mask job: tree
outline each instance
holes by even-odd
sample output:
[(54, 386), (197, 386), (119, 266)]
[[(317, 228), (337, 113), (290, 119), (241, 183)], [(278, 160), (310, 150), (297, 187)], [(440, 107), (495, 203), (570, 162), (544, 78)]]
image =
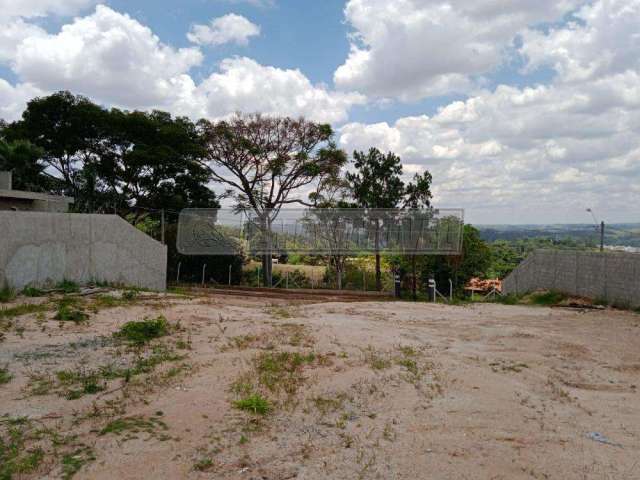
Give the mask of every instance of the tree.
[[(430, 206), (431, 194), (430, 188), (432, 180), (431, 174), (427, 171), (422, 175), (415, 174), (412, 183), (407, 184), (402, 180), (403, 170), (401, 160), (398, 156), (391, 152), (384, 154), (375, 148), (371, 148), (368, 153), (355, 151), (353, 154), (354, 172), (347, 172), (346, 177), (352, 196), (358, 207), (370, 209), (419, 208), (425, 208)], [(376, 272), (376, 290), (382, 289), (379, 247), (379, 232), (384, 219), (384, 213), (376, 214), (371, 220), (375, 224)]]
[(13, 188), (17, 190), (22, 190), (40, 192), (49, 192), (59, 187), (54, 179), (45, 172), (45, 165), (39, 161), (43, 154), (43, 150), (35, 146), (28, 141), (22, 140), (17, 140), (9, 143), (0, 138), (0, 171), (13, 171)]
[(100, 131), (104, 123), (105, 111), (85, 97), (73, 95), (69, 92), (59, 92), (48, 97), (36, 98), (28, 103), (21, 120), (8, 125), (3, 131), (8, 140), (27, 140), (41, 149), (43, 153), (40, 160), (49, 171), (60, 179), (61, 193), (78, 198), (75, 205), (81, 205), (78, 199), (82, 184), (88, 179), (83, 174), (84, 166), (94, 160), (93, 149), (101, 138)]
[(491, 251), (489, 245), (481, 239), (479, 230), (470, 225), (465, 225), (463, 232), (463, 246), (461, 254), (457, 256), (423, 256), (419, 266), (423, 282), (427, 282), (429, 275), (434, 275), (437, 285), (448, 285), (449, 279), (452, 280), (454, 291), (460, 293), (471, 278), (478, 277), (484, 277), (491, 264)]
[[(314, 123), (301, 118), (271, 117), (254, 114), (250, 115), (237, 115), (231, 119), (213, 123), (204, 120), (199, 123), (207, 151), (204, 163), (214, 180), (229, 187), (225, 196), (232, 198), (238, 211), (250, 212), (255, 215), (258, 226), (265, 237), (263, 261), (263, 278), (266, 286), (272, 284), (272, 264), (270, 235), (271, 225), (284, 206), (294, 204), (312, 206), (320, 195), (317, 190), (330, 179), (337, 177), (346, 160), (345, 154), (334, 145), (333, 132), (329, 125)], [(299, 197), (299, 193), (304, 187), (312, 190), (308, 200)]]
[(108, 110), (93, 103), (89, 99), (66, 92), (59, 93), (30, 101), (20, 120), (5, 127), (2, 134), (9, 140), (27, 140), (40, 149), (37, 165), (42, 166), (45, 173), (56, 180), (54, 184), (57, 191), (75, 197), (74, 210), (84, 212), (115, 211), (136, 222), (142, 209), (179, 209), (187, 207), (215, 207), (219, 205), (214, 193), (207, 186), (210, 179), (209, 171), (201, 166), (199, 160), (205, 153), (197, 127), (187, 118), (174, 118), (166, 112), (132, 112), (115, 109)]

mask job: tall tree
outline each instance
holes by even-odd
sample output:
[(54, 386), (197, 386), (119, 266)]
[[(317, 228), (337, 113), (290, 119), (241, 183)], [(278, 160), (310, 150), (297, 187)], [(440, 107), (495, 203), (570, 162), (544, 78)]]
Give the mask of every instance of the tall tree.
[(49, 96), (33, 99), (28, 103), (20, 121), (12, 123), (3, 130), (7, 140), (28, 140), (43, 150), (41, 161), (50, 173), (60, 179), (63, 189), (60, 193), (78, 197), (85, 178), (82, 173), (85, 165), (95, 159), (93, 148), (101, 137), (100, 132), (104, 124), (105, 111), (85, 97), (75, 96), (69, 92), (59, 92)]
[(55, 179), (45, 172), (45, 165), (39, 161), (44, 152), (40, 148), (25, 140), (16, 140), (12, 142), (7, 142), (0, 138), (0, 171), (13, 171), (13, 188), (17, 190), (22, 190), (40, 192), (49, 192), (59, 187)]
[[(431, 193), (430, 189), (432, 178), (430, 173), (426, 172), (422, 175), (415, 174), (412, 182), (406, 185), (402, 178), (403, 172), (401, 159), (392, 152), (384, 154), (375, 148), (371, 148), (367, 153), (357, 151), (353, 152), (353, 161), (354, 171), (346, 173), (346, 178), (353, 198), (359, 207), (369, 209), (420, 208), (430, 207)], [(375, 231), (376, 265), (376, 290), (382, 290), (381, 273), (381, 260), (379, 250), (379, 234), (384, 217), (383, 213), (375, 213), (371, 219), (374, 224)]]
[(37, 165), (44, 167), (44, 172), (57, 181), (53, 183), (59, 192), (75, 197), (74, 208), (78, 211), (115, 211), (135, 219), (142, 208), (167, 208), (180, 209), (187, 206), (204, 207), (219, 206), (215, 195), (207, 186), (211, 174), (198, 162), (205, 152), (196, 126), (187, 118), (174, 118), (166, 112), (132, 112), (115, 109), (108, 110), (83, 97), (66, 92), (61, 92), (30, 101), (20, 120), (5, 127), (2, 134), (9, 140), (26, 139), (40, 149)]
[[(270, 237), (271, 224), (284, 206), (293, 204), (312, 205), (317, 197), (318, 186), (325, 184), (328, 178), (337, 177), (346, 160), (346, 155), (333, 143), (333, 131), (329, 125), (314, 123), (301, 118), (272, 117), (253, 114), (249, 115), (237, 115), (231, 119), (213, 123), (203, 120), (199, 124), (207, 149), (205, 164), (216, 181), (228, 187), (227, 196), (234, 199), (236, 208), (240, 211), (252, 212), (257, 218), (261, 228), (266, 235), (265, 255), (263, 255), (263, 278), (266, 285), (272, 285), (272, 265)], [(300, 192), (306, 188), (312, 191), (308, 199), (300, 198)]]

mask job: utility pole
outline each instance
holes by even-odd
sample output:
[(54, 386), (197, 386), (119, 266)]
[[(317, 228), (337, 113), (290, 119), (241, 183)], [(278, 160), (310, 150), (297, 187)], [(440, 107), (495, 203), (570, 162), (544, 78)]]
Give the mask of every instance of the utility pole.
[(605, 227), (605, 223), (603, 220), (600, 225), (600, 251), (603, 252), (604, 250), (604, 243)]

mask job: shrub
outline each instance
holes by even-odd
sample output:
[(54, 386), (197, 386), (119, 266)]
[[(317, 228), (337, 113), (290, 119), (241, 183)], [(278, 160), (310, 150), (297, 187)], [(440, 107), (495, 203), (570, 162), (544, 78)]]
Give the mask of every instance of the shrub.
[(7, 286), (6, 286), (1, 289), (0, 290), (0, 303), (6, 303), (11, 301), (15, 299), (16, 298), (16, 294), (15, 290)]
[(39, 297), (44, 296), (44, 292), (41, 290), (37, 288), (29, 286), (28, 286), (23, 289), (22, 293), (24, 296), (31, 297)]

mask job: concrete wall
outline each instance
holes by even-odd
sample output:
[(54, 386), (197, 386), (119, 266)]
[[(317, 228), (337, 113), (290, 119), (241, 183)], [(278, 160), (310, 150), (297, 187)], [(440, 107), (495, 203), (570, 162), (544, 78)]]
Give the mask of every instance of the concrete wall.
[(100, 281), (160, 290), (166, 289), (167, 248), (129, 224), (118, 216), (35, 212), (20, 212), (0, 211), (0, 286), (7, 284), (13, 288), (20, 289), (28, 285), (39, 286), (55, 284), (65, 279), (81, 283)]
[(605, 300), (611, 304), (627, 305), (635, 308), (640, 307), (640, 254), (621, 252), (588, 252), (557, 250), (539, 250), (532, 254), (503, 281), (503, 292), (518, 294), (526, 293), (539, 289), (555, 290), (582, 297)]

